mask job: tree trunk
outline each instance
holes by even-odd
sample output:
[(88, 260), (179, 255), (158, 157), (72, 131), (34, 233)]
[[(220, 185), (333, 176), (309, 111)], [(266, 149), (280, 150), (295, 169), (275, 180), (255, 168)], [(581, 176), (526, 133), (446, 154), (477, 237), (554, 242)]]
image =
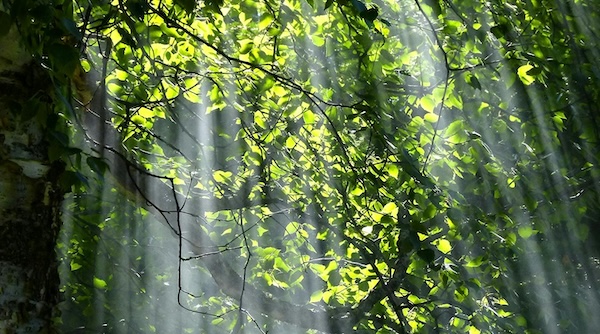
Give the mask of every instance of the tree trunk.
[(58, 186), (58, 177), (63, 170), (59, 163), (51, 164), (48, 157), (48, 143), (45, 137), (46, 116), (52, 113), (52, 104), (49, 95), (51, 83), (44, 77), (43, 72), (20, 46), (18, 33), (13, 28), (8, 34), (0, 38), (0, 333), (51, 333), (53, 314), (59, 299), (59, 283), (55, 250), (56, 238), (60, 226), (59, 213), (62, 196)]

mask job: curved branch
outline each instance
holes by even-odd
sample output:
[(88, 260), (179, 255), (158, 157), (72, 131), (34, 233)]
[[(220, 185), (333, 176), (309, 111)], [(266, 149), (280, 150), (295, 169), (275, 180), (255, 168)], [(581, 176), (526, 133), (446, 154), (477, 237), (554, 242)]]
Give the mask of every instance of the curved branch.
[[(168, 178), (150, 173), (127, 158), (120, 148), (120, 133), (108, 122), (103, 121), (98, 112), (85, 112), (83, 125), (92, 150), (103, 157), (110, 167), (110, 175), (128, 198), (133, 199), (140, 195), (145, 203), (145, 208), (168, 226), (174, 234), (187, 242), (186, 246), (202, 262), (224, 294), (238, 301), (243, 292), (245, 307), (258, 309), (269, 318), (295, 325), (304, 328), (336, 333), (353, 332), (352, 328), (358, 321), (358, 314), (351, 312), (346, 308), (325, 310), (310, 309), (310, 305), (298, 305), (273, 298), (249, 284), (245, 284), (243, 279), (231, 266), (220, 252), (211, 252), (207, 256), (206, 249), (218, 249), (194, 219), (184, 219), (181, 214), (183, 210), (181, 203), (185, 202), (185, 196), (174, 191), (168, 183)], [(214, 211), (233, 210), (274, 203), (281, 203), (280, 199), (268, 198), (249, 199), (250, 186), (242, 186), (243, 191), (232, 197), (208, 197), (195, 199), (200, 207)], [(88, 108), (103, 107), (99, 101), (92, 101)], [(198, 246), (197, 240), (201, 240), (202, 246)], [(103, 136), (106, 141), (100, 143)], [(324, 321), (314, 321), (320, 318)]]

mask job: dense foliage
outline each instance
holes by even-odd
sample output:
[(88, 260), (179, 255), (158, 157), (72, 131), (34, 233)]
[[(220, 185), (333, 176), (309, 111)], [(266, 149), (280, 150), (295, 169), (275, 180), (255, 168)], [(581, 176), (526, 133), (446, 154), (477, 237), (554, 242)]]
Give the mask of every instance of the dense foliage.
[[(599, 226), (599, 88), (598, 10), (592, 1), (404, 1), (314, 0), (262, 1), (118, 0), (93, 2), (11, 3), (3, 17), (17, 22), (31, 49), (50, 72), (56, 86), (55, 99), (65, 105), (55, 130), (50, 154), (70, 165), (62, 184), (73, 191), (64, 213), (69, 222), (61, 248), (65, 265), (63, 321), (66, 332), (80, 326), (94, 332), (193, 332), (272, 333), (314, 330), (325, 332), (410, 333), (587, 332), (600, 325), (591, 314), (598, 305), (595, 237)], [(176, 307), (190, 312), (173, 319), (166, 310)], [(158, 257), (158, 253), (173, 254), (173, 259)], [(122, 303), (124, 294), (136, 302)]]

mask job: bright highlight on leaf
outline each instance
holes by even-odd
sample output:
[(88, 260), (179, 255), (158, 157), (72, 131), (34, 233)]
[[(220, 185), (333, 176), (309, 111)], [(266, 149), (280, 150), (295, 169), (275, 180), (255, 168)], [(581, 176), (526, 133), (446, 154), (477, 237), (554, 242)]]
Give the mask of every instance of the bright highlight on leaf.
[(435, 109), (436, 104), (434, 100), (431, 96), (425, 96), (420, 100), (420, 104), (423, 109), (429, 113), (433, 113)]
[(94, 277), (93, 280), (93, 284), (95, 288), (102, 289), (106, 289), (107, 285), (106, 281), (103, 280), (96, 277)]
[(526, 239), (532, 236), (535, 232), (535, 231), (532, 227), (528, 226), (524, 226), (526, 227), (521, 227), (518, 229), (518, 233), (522, 238)]
[(70, 266), (71, 271), (75, 271), (81, 268), (82, 266), (82, 265), (73, 261), (71, 261)]
[(222, 171), (218, 170), (213, 173), (214, 180), (219, 183), (225, 183), (229, 182), (231, 177), (233, 174), (232, 172), (226, 171)]
[(450, 243), (449, 241), (445, 239), (440, 239), (437, 245), (438, 250), (442, 251), (441, 252), (446, 254), (450, 252), (452, 248)]
[(428, 113), (424, 115), (424, 120), (431, 123), (434, 123), (438, 121), (439, 117), (437, 114), (433, 113)]
[(532, 84), (535, 80), (535, 79), (536, 78), (526, 73), (533, 69), (533, 66), (529, 64), (525, 64), (518, 68), (517, 72), (519, 77), (524, 84), (528, 85)]

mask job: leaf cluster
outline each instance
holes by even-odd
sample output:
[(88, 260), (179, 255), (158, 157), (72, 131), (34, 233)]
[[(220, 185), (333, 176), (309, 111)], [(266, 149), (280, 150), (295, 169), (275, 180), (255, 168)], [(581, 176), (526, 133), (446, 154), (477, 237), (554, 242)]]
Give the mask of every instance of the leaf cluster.
[[(130, 0), (64, 5), (42, 24), (23, 25), (24, 31), (45, 37), (33, 47), (52, 72), (70, 77), (75, 68), (102, 74), (99, 85), (107, 94), (103, 109), (116, 156), (127, 161), (124, 171), (81, 147), (81, 152), (67, 144), (57, 147), (57, 156), (74, 160), (71, 178), (80, 178), (83, 165), (103, 176), (109, 170), (114, 178), (113, 191), (146, 208), (135, 214), (104, 200), (77, 205), (73, 215), (103, 230), (102, 216), (121, 221), (151, 213), (176, 236), (176, 262), (180, 305), (209, 319), (221, 330), (268, 332), (294, 325), (301, 331), (387, 333), (455, 332), (459, 333), (534, 332), (557, 326), (566, 332), (590, 329), (576, 320), (587, 317), (597, 296), (585, 287), (598, 283), (587, 276), (598, 269), (582, 252), (594, 248), (598, 209), (598, 107), (596, 12), (585, 0), (564, 5), (547, 1), (413, 1), (367, 3), (360, 1), (250, 1), (210, 2)], [(87, 308), (93, 290), (119, 291), (115, 280), (89, 273), (98, 263), (89, 263), (83, 279), (89, 286), (70, 285), (65, 289)], [(83, 263), (104, 239), (90, 236), (64, 245), (73, 272), (83, 272)], [(83, 134), (77, 126), (81, 105), (68, 101), (73, 113), (64, 113), (72, 134)], [(571, 311), (558, 306), (553, 320), (541, 311), (552, 302), (584, 305)], [(187, 287), (210, 277), (214, 280), (204, 292)], [(127, 233), (119, 242), (125, 249), (140, 239)], [(76, 212), (80, 207), (100, 206), (92, 217)], [(115, 245), (100, 252), (113, 255), (121, 249)], [(140, 250), (134, 264), (149, 256)], [(114, 224), (115, 231), (130, 231), (125, 226)], [(158, 275), (149, 279), (161, 283), (166, 276)], [(18, 7), (9, 14), (20, 20)], [(87, 164), (76, 161), (83, 153)]]

